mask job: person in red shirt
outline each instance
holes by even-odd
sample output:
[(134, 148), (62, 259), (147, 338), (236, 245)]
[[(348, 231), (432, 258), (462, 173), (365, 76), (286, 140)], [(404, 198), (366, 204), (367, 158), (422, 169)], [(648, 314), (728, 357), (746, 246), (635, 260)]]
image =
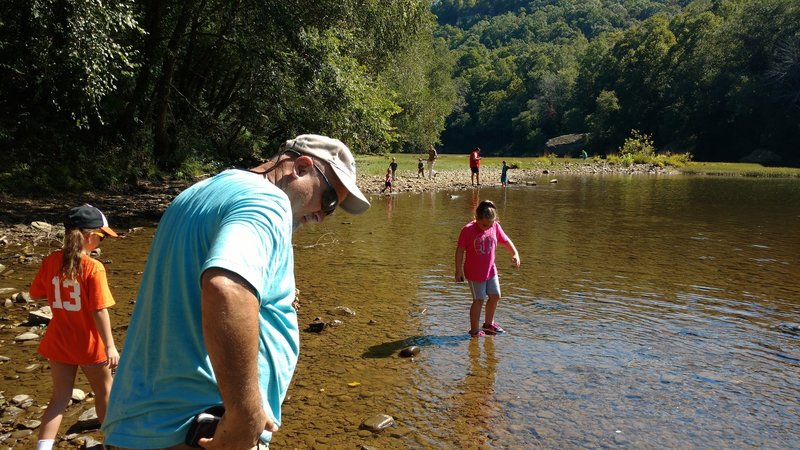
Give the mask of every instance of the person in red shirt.
[(112, 383), (112, 369), (118, 365), (119, 353), (115, 346), (107, 308), (115, 304), (109, 288), (103, 264), (89, 256), (105, 237), (118, 237), (100, 210), (90, 205), (86, 204), (69, 210), (65, 223), (65, 233), (62, 249), (52, 253), (45, 258), (31, 285), (30, 294), (33, 299), (47, 299), (53, 315), (37, 351), (49, 360), (53, 389), (48, 405), (42, 419), (37, 450), (48, 450), (52, 449), (64, 412), (70, 401), (78, 366), (84, 372), (95, 394), (97, 416), (101, 423), (104, 419)]
[(480, 174), (479, 176), (480, 168), (480, 161), (481, 159), (480, 154), (481, 148), (475, 147), (470, 154), (469, 162), (471, 173), (471, 179), (472, 185), (480, 185)]

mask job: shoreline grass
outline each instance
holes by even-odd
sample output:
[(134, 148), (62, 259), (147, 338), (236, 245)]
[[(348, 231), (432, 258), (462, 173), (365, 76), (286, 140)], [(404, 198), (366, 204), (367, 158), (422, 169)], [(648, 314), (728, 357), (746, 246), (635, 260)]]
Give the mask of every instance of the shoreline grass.
[[(673, 167), (677, 172), (687, 175), (761, 177), (770, 178), (800, 178), (800, 168), (790, 167), (772, 167), (754, 163), (704, 162), (689, 162), (681, 166)], [(504, 160), (510, 165), (515, 165), (522, 169), (543, 170), (548, 169), (557, 171), (570, 169), (577, 165), (589, 164), (598, 165), (608, 165), (609, 161), (596, 157), (587, 159), (564, 157), (555, 157), (551, 155), (534, 157), (514, 156), (486, 156), (481, 159), (482, 167), (500, 169)], [(372, 176), (383, 176), (393, 157), (397, 159), (399, 170), (416, 172), (419, 157), (426, 164), (427, 154), (392, 153), (381, 155), (356, 155), (357, 166), (360, 173)], [(435, 169), (442, 172), (467, 170), (469, 154), (439, 154), (436, 162)], [(616, 163), (622, 172), (624, 166)]]
[(780, 178), (800, 178), (800, 168), (788, 167), (777, 167), (765, 166), (755, 163), (738, 163), (716, 162), (690, 162), (686, 166), (679, 168), (680, 172), (689, 175), (728, 176), (761, 177)]

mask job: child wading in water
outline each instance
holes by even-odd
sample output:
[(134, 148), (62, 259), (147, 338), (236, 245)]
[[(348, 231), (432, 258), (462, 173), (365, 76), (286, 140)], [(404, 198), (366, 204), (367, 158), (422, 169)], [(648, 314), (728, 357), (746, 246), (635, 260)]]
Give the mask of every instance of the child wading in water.
[(96, 412), (101, 424), (105, 417), (112, 381), (112, 370), (119, 363), (119, 355), (112, 336), (108, 308), (114, 304), (102, 263), (88, 256), (106, 236), (117, 237), (116, 233), (110, 228), (104, 215), (96, 208), (87, 204), (70, 210), (65, 221), (65, 235), (62, 249), (54, 252), (45, 258), (30, 288), (30, 297), (38, 299), (47, 298), (53, 317), (38, 348), (38, 352), (49, 360), (53, 385), (52, 395), (42, 419), (37, 450), (52, 450), (64, 411), (71, 398), (78, 367), (84, 372), (96, 396)]
[[(474, 337), (506, 333), (494, 320), (495, 311), (501, 297), (499, 280), (495, 263), (495, 251), (498, 243), (502, 245), (511, 253), (514, 266), (519, 267), (520, 259), (517, 249), (497, 221), (497, 212), (494, 203), (486, 199), (477, 206), (474, 220), (463, 227), (459, 235), (455, 257), (455, 282), (468, 281), (473, 299), (470, 311), (470, 335)], [(484, 324), (480, 327), (480, 318), (483, 302), (488, 296)]]
[(390, 194), (391, 193), (393, 192), (392, 181), (393, 181), (392, 172), (391, 168), (388, 168), (385, 177), (383, 190), (382, 188), (381, 193), (382, 194), (388, 189)]

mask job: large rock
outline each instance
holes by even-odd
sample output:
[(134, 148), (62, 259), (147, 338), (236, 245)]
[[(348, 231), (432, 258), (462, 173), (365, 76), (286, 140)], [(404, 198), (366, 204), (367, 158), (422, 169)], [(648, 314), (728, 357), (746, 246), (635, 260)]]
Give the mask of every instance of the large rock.
[(28, 315), (28, 325), (47, 325), (51, 321), (53, 316), (52, 311), (49, 306), (44, 306), (39, 309), (34, 311), (30, 311)]
[(577, 133), (558, 136), (550, 139), (546, 143), (546, 151), (549, 153), (554, 153), (559, 156), (562, 156), (567, 153), (575, 153), (581, 150), (588, 144), (590, 133)]
[(763, 149), (756, 149), (748, 155), (741, 159), (741, 162), (754, 163), (769, 165), (779, 164), (783, 162), (783, 158), (779, 155), (769, 150)]

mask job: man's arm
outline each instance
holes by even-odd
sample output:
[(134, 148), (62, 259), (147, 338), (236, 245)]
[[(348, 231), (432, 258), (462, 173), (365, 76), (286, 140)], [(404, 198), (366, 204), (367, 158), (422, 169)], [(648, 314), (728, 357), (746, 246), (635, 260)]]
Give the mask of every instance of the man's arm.
[(259, 302), (250, 285), (235, 273), (220, 268), (210, 268), (202, 274), (202, 324), (205, 344), (217, 379), (219, 389), (226, 411), (212, 439), (199, 441), (203, 447), (209, 449), (221, 448), (238, 449), (252, 449), (263, 430), (277, 431), (277, 427), (267, 416), (263, 408), (258, 382)]

